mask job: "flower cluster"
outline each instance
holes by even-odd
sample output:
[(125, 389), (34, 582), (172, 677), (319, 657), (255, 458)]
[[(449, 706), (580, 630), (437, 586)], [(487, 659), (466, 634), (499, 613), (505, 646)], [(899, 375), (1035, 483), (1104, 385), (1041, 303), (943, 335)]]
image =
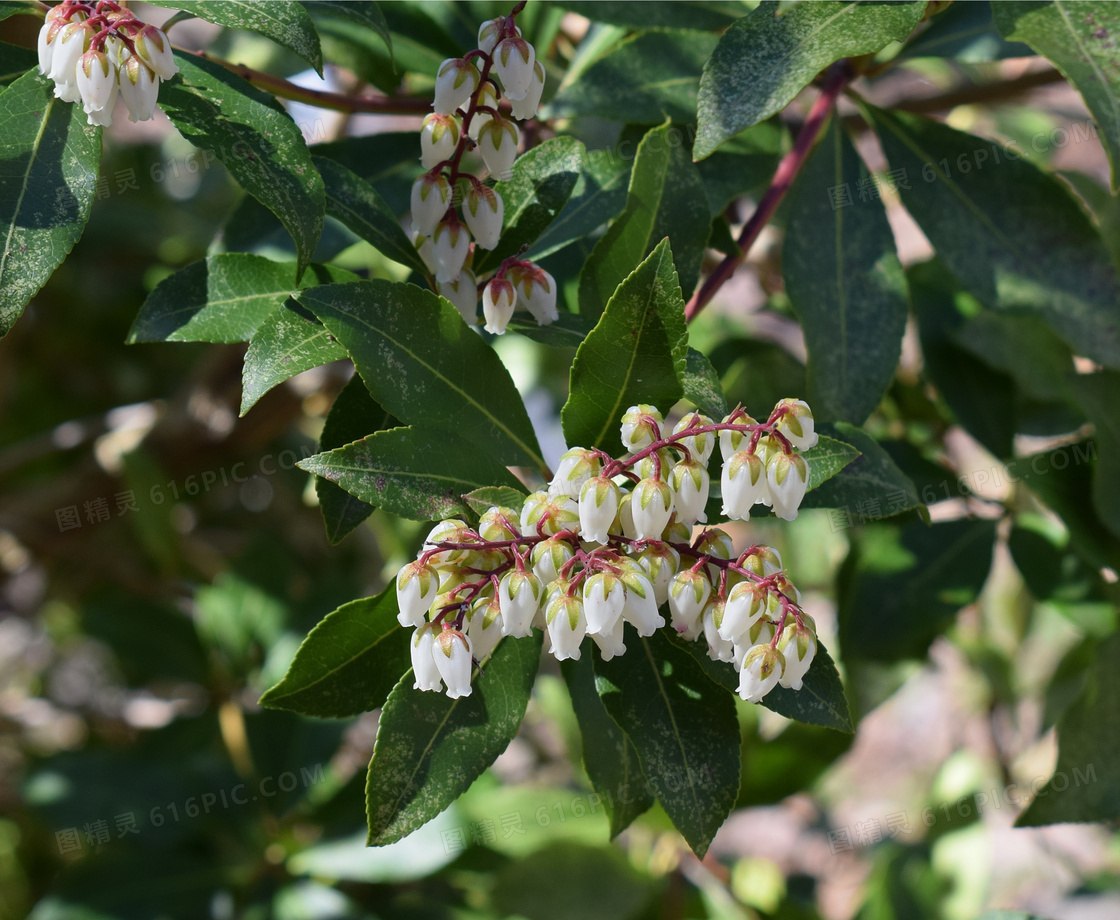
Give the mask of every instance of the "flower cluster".
[(520, 509), (494, 506), (482, 514), (476, 529), (459, 520), (443, 520), (431, 531), (418, 558), (401, 569), (396, 580), (400, 625), (414, 628), (412, 655), (416, 688), (463, 696), (471, 692), (472, 661), (484, 662), (503, 636), (527, 637), (534, 626), (545, 631), (556, 659), (579, 658), (581, 642), (589, 635), (606, 661), (625, 652), (625, 623), (645, 638), (667, 624), (659, 608), (667, 604), (671, 628), (688, 641), (703, 638), (712, 659), (733, 662), (740, 672), (739, 694), (757, 703), (777, 684), (798, 690), (817, 650), (814, 623), (800, 608), (798, 590), (787, 580), (776, 550), (757, 544), (736, 555), (729, 534), (715, 526), (692, 532), (705, 519), (710, 487), (708, 461), (718, 442), (722, 455), (723, 515), (746, 521), (754, 503), (767, 504), (783, 519), (794, 519), (808, 482), (808, 464), (798, 452), (816, 444), (812, 414), (804, 401), (785, 399), (762, 424), (738, 408), (718, 424), (696, 411), (683, 416), (668, 435), (663, 433), (664, 419), (654, 406), (634, 405), (623, 415), (621, 436), (630, 456), (618, 460), (597, 449), (574, 448), (565, 453), (548, 488), (527, 496)]
[(48, 11), (38, 37), (39, 73), (55, 82), (54, 95), (65, 102), (82, 103), (90, 125), (110, 126), (118, 91), (127, 108), (132, 122), (153, 117), (160, 81), (169, 79), (178, 72), (168, 38), (163, 31), (140, 20), (113, 0), (101, 0), (95, 4), (79, 0), (65, 0)]
[[(516, 121), (534, 117), (544, 88), (545, 73), (532, 45), (523, 39), (514, 19), (525, 3), (520, 3), (509, 15), (482, 23), (478, 37), (479, 47), (463, 57), (444, 60), (437, 72), (433, 112), (425, 117), (421, 131), (421, 161), (426, 171), (411, 189), (411, 236), (441, 295), (455, 305), (470, 325), (476, 322), (479, 290), (481, 286), (486, 331), (502, 334), (518, 304), (525, 307), (542, 326), (557, 320), (555, 280), (535, 263), (515, 258), (506, 259), (484, 288), (471, 269), (474, 247), (491, 250), (497, 246), (504, 221), (504, 203), (499, 192), (462, 168), (463, 155), (470, 149), (477, 149), (490, 176), (507, 179), (518, 150), (520, 132)], [(511, 106), (513, 119), (505, 116), (498, 108), (499, 84)]]

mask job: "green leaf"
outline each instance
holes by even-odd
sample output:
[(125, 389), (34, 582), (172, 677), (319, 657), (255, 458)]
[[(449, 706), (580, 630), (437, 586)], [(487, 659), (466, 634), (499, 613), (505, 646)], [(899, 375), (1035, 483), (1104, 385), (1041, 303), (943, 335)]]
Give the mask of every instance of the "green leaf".
[(364, 27), (373, 31), (380, 36), (391, 56), (392, 54), (392, 43), (389, 28), (384, 16), (377, 4), (371, 0), (314, 0), (314, 2), (305, 2), (304, 6), (318, 14), (336, 18), (348, 23)]
[(579, 277), (579, 313), (596, 320), (617, 287), (663, 238), (668, 237), (677, 263), (682, 290), (690, 291), (695, 287), (704, 250), (710, 234), (710, 215), (702, 181), (683, 144), (670, 145), (670, 139), (680, 128), (668, 123), (648, 132), (640, 143), (631, 176), (626, 208), (596, 245)]
[(712, 217), (723, 214), (729, 204), (744, 194), (759, 198), (771, 180), (787, 142), (788, 134), (778, 119), (771, 119), (744, 131), (728, 142), (717, 152), (700, 161), (697, 166), (706, 190)]
[(318, 74), (322, 75), (323, 59), (318, 35), (310, 16), (301, 4), (290, 0), (270, 0), (266, 4), (255, 0), (152, 0), (156, 5), (181, 9), (198, 17), (223, 26), (255, 32), (275, 42), (310, 63)]
[(773, 407), (780, 399), (807, 392), (804, 365), (776, 344), (752, 339), (726, 338), (710, 352), (710, 360), (721, 376), (721, 383), (729, 405), (740, 404), (756, 417), (768, 416)]
[(403, 132), (390, 132), (362, 137), (349, 137), (342, 140), (315, 145), (315, 156), (338, 162), (373, 186), (394, 214), (402, 214), (410, 208), (411, 187), (423, 170), (417, 155), (417, 135), (415, 131)]
[(348, 351), (373, 398), (405, 423), (447, 426), (448, 430), (505, 463), (545, 467), (532, 426), (512, 379), (495, 352), (467, 327), (456, 309), (437, 295), (412, 285), (377, 280), (319, 287), (300, 294), (299, 300), (319, 318)]
[(804, 330), (808, 355), (808, 401), (819, 421), (849, 421), (860, 425), (877, 407), (898, 364), (908, 311), (906, 281), (895, 250), (894, 237), (883, 207), (874, 200), (855, 207), (837, 206), (833, 197), (836, 187), (859, 188), (870, 176), (838, 119), (834, 120), (805, 165), (792, 191), (781, 266), (787, 292)]
[(845, 660), (893, 661), (924, 656), (931, 641), (949, 626), (959, 609), (975, 600), (990, 571), (997, 523), (990, 520), (958, 520), (929, 525), (916, 520), (900, 526), (881, 524), (870, 527), (854, 543), (840, 575), (838, 590), (839, 637)]
[(683, 397), (707, 415), (718, 422), (729, 412), (719, 377), (708, 358), (696, 349), (688, 348), (686, 355), (686, 363), (682, 381)]
[(992, 4), (984, 0), (972, 0), (972, 2), (952, 4), (935, 15), (924, 29), (905, 45), (896, 60), (925, 57), (948, 58), (967, 63), (979, 63), (1018, 57), (1029, 57), (1032, 53), (1029, 47), (1021, 43), (1005, 41), (997, 30), (992, 15)]
[(38, 58), (35, 50), (0, 41), (0, 87), (7, 84), (24, 75), (32, 68), (37, 66)]
[(210, 150), (229, 170), (234, 179), (250, 194), (275, 213), (296, 243), (298, 255), (298, 274), (302, 274), (311, 259), (323, 227), (325, 204), (324, 186), (299, 128), (274, 98), (258, 90), (222, 66), (191, 54), (175, 53), (180, 73), (160, 86), (160, 106), (185, 138), (204, 150)]
[(769, 0), (732, 25), (722, 37), (704, 68), (698, 99), (698, 131), (693, 156), (700, 161), (737, 133), (780, 111), (823, 69), (840, 58), (875, 53), (892, 40), (904, 40), (917, 25), (926, 4), (922, 2), (876, 3), (836, 2), (832, 0), (810, 3), (798, 3), (783, 10), (774, 0)]
[(324, 179), (326, 199), (326, 213), (335, 218), (372, 245), (385, 256), (426, 276), (428, 271), (417, 250), (401, 227), (398, 217), (370, 184), (344, 166), (330, 159), (315, 156), (312, 161)]
[(542, 344), (558, 348), (577, 348), (590, 332), (593, 324), (585, 317), (579, 315), (561, 311), (558, 320), (542, 327), (532, 318), (523, 314), (515, 314), (507, 329), (513, 331)]
[(587, 237), (618, 214), (625, 206), (632, 162), (616, 154), (613, 148), (586, 151), (580, 174), (569, 198), (559, 214), (530, 248), (529, 258), (539, 259), (560, 249), (572, 242)]
[(432, 521), (467, 513), (471, 507), (462, 498), (463, 494), (484, 486), (501, 485), (516, 488), (518, 481), (489, 453), (476, 449), (468, 442), (446, 429), (430, 426), (404, 427), (377, 432), (363, 439), (300, 461), (299, 467), (337, 484), (360, 500), (400, 516), (421, 521)]
[(606, 710), (631, 740), (650, 788), (696, 855), (702, 859), (714, 835), (732, 810), (739, 788), (740, 763), (739, 732), (734, 703), (726, 691), (714, 685), (694, 658), (660, 630), (646, 640), (627, 630), (628, 653), (605, 662), (595, 649), (594, 664), (596, 686)]
[(326, 616), (306, 637), (282, 680), (264, 693), (259, 703), (263, 706), (323, 718), (345, 718), (375, 709), (382, 705), (400, 678), (411, 666), (409, 643), (412, 631), (401, 627), (397, 619), (395, 587), (391, 585), (376, 597), (355, 600), (342, 606)]
[[(358, 440), (373, 432), (400, 427), (400, 421), (373, 400), (360, 377), (355, 374), (339, 393), (325, 420), (319, 443), (319, 451), (330, 450)], [(329, 542), (336, 544), (364, 521), (374, 510), (373, 506), (359, 499), (327, 479), (316, 477), (315, 487)]]
[(561, 669), (579, 725), (584, 765), (593, 788), (599, 793), (610, 821), (610, 834), (612, 839), (624, 830), (639, 816), (652, 807), (654, 800), (648, 789), (634, 746), (608, 713), (597, 691), (592, 661), (591, 640), (585, 640), (580, 659), (568, 659), (561, 662)]
[(411, 669), (397, 684), (383, 707), (366, 787), (369, 846), (383, 846), (405, 837), (449, 806), (502, 753), (516, 734), (524, 715), (538, 667), (542, 636), (538, 633), (518, 640), (506, 636), (475, 679), (471, 695), (452, 700), (442, 693), (414, 690)]
[(1114, 635), (1101, 645), (1089, 673), (1085, 688), (1057, 723), (1058, 759), (1054, 774), (1015, 823), (1017, 827), (1027, 827), (1066, 822), (1115, 821), (1120, 814), (1120, 759), (1117, 745), (1120, 740), (1120, 636)]
[[(593, 64), (573, 82), (562, 86), (545, 109), (546, 117), (586, 115), (624, 123), (659, 124), (668, 117), (683, 124), (694, 121), (701, 70), (716, 44), (716, 36), (694, 32), (668, 32), (653, 31), (641, 33), (622, 42)], [(682, 129), (678, 126), (677, 146), (687, 146)]]
[(561, 412), (564, 435), (569, 446), (599, 447), (616, 456), (622, 451), (620, 431), (621, 416), (629, 406), (641, 403), (655, 404), (666, 411), (682, 396), (682, 379), (686, 365), (687, 339), (683, 310), (684, 306), (668, 241), (663, 240), (622, 284), (611, 298), (599, 322), (578, 349), (570, 375), (569, 397)]
[(0, 6), (0, 21), (14, 15), (23, 14), (39, 16), (40, 12), (34, 5), (21, 3), (8, 2)]
[(1120, 537), (1120, 418), (1117, 414), (1117, 408), (1120, 404), (1120, 373), (1107, 371), (1092, 374), (1074, 375), (1071, 379), (1072, 386), (1086, 414), (1095, 427), (1095, 438), (1097, 446), (1097, 458), (1093, 475), (1092, 497), (1097, 514), (1114, 535)]
[(1054, 594), (1062, 580), (1064, 550), (1036, 529), (1023, 526), (1017, 521), (1013, 526), (1008, 539), (1008, 546), (1015, 564), (1028, 588), (1036, 599), (1047, 599)]
[(1107, 366), (1120, 366), (1120, 281), (1094, 226), (1065, 187), (1055, 178), (997, 144), (918, 117), (873, 110), (879, 137), (892, 168), (905, 171), (905, 182), (898, 183), (902, 200), (951, 272), (983, 304), (993, 309), (1038, 314), (1077, 351)]
[(1120, 189), (1120, 64), (1115, 51), (1120, 19), (1114, 4), (1097, 0), (1078, 0), (1077, 4), (1063, 0), (1049, 0), (1049, 2), (1000, 2), (993, 5), (994, 21), (1005, 38), (1024, 42), (1055, 64), (1065, 77), (1077, 87), (1099, 126), (1103, 144), (1111, 165), (1113, 193)]
[(743, 13), (743, 9), (738, 3), (703, 2), (683, 2), (679, 0), (660, 0), (656, 3), (615, 2), (611, 0), (596, 0), (590, 3), (579, 0), (564, 0), (560, 5), (594, 21), (642, 29), (668, 29), (722, 31)]
[[(267, 318), (279, 308), (297, 288), (295, 263), (280, 263), (258, 256), (241, 253), (211, 255), (203, 261), (194, 263), (162, 280), (144, 302), (129, 334), (128, 342), (199, 341), (227, 343), (248, 341)], [(354, 277), (345, 270), (319, 266), (303, 280), (304, 286)]]
[(509, 487), (497, 487), (487, 486), (473, 490), (461, 496), (465, 502), (479, 517), (493, 506), (503, 506), (519, 509), (526, 498), (526, 493), (521, 489)]
[[(858, 451), (860, 455), (847, 464), (834, 476), (808, 494), (802, 504), (802, 508), (832, 508), (843, 509), (854, 515), (871, 518), (887, 517), (910, 510), (923, 507), (913, 483), (897, 466), (886, 451), (867, 433), (846, 423), (826, 424), (819, 427), (822, 441), (828, 437), (844, 442)], [(813, 461), (812, 452), (808, 452), (811, 480)]]
[(0, 92), (0, 233), (4, 234), (0, 257), (0, 338), (7, 334), (30, 301), (65, 258), (82, 233), (88, 219), (96, 185), (101, 153), (101, 131), (87, 125), (82, 108), (54, 99), (51, 82), (31, 70)]
[(510, 180), (496, 183), (495, 190), (502, 198), (504, 205), (504, 228), (495, 250), (476, 249), (474, 267), (476, 274), (496, 269), (503, 259), (534, 243), (560, 213), (576, 185), (586, 152), (582, 142), (570, 137), (557, 137), (537, 146), (515, 161)]
[(837, 475), (851, 463), (861, 456), (860, 450), (850, 444), (819, 434), (817, 444), (809, 450), (801, 453), (809, 469), (809, 479), (806, 492), (815, 490), (828, 480)]

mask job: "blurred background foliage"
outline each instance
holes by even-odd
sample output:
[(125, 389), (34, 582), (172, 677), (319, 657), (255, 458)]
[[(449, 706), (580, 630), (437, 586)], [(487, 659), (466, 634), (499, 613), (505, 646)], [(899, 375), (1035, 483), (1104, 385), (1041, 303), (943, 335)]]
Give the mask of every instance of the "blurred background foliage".
[[(941, 521), (972, 512), (936, 537), (917, 518), (879, 522), (877, 509), (807, 511), (791, 526), (751, 523), (751, 538), (777, 545), (841, 664), (860, 726), (855, 739), (741, 705), (743, 776), (738, 808), (701, 864), (656, 807), (610, 844), (607, 820), (582, 771), (578, 728), (556, 665), (547, 658), (519, 738), (467, 795), (427, 827), (391, 847), (366, 850), (363, 782), (378, 716), (323, 722), (257, 707), (259, 693), (279, 679), (307, 630), (343, 601), (377, 592), (420, 542), (422, 526), (378, 513), (338, 546), (328, 544), (310, 480), (293, 463), (314, 451), (323, 418), (351, 372), (341, 363), (296, 377), (239, 419), (241, 346), (122, 344), (143, 297), (165, 276), (221, 247), (276, 255), (291, 246), (272, 218), (159, 118), (152, 126), (119, 125), (107, 133), (98, 199), (83, 237), (0, 349), (0, 919), (192, 917), (304, 920), (351, 917), (712, 918), (955, 920), (980, 916), (1100, 920), (1120, 916), (1120, 837), (1103, 825), (1011, 829), (1024, 793), (1045, 783), (1057, 761), (1053, 726), (1084, 689), (1090, 663), (1116, 627), (1117, 542), (1087, 505), (1090, 461), (1052, 463), (1036, 494), (1003, 474), (1005, 458), (1069, 444), (1086, 419), (1030, 362), (987, 346), (967, 296), (949, 286), (916, 227), (887, 202), (915, 303), (900, 371), (869, 427)], [(1013, 142), (1068, 180), (1117, 256), (1120, 215), (1098, 140), (1070, 141), (1090, 121), (1078, 94), (1060, 82), (973, 103), (968, 87), (1019, 80), (1033, 72), (992, 30), (986, 3), (960, 4), (953, 56), (930, 58), (916, 42), (901, 65), (859, 85), (873, 102), (966, 94), (937, 108), (956, 127)], [(592, 149), (620, 150), (642, 134), (643, 105), (623, 84), (638, 65), (619, 55), (661, 37), (646, 16), (692, 17), (694, 57), (656, 63), (694, 77), (739, 4), (530, 3), (521, 23), (566, 83), (549, 112)], [(693, 345), (711, 356), (729, 399), (757, 411), (804, 389), (804, 348), (782, 287), (775, 231), (692, 330)], [(497, 3), (382, 3), (393, 36), (396, 70), (379, 42), (326, 17), (320, 21), (333, 85), (423, 96), (440, 59), (473, 46), (475, 23), (506, 10)], [(371, 180), (400, 213), (414, 172), (415, 118), (341, 115), (295, 108), (306, 135)], [(714, 213), (712, 247), (723, 248), (768, 180), (801, 107), (738, 137), (730, 170), (714, 157), (701, 166)], [(554, 458), (571, 353), (509, 335), (499, 344)], [(184, 22), (174, 39), (287, 77), (305, 65), (261, 38)], [(331, 221), (318, 255), (380, 275), (398, 271)], [(899, 603), (923, 611), (911, 635), (853, 634), (845, 611), (872, 609), (886, 622)], [(572, 304), (590, 237), (545, 258)], [(32, 46), (37, 22), (19, 15), (0, 22), (0, 41)], [(600, 182), (625, 198), (625, 157), (600, 157)], [(1108, 783), (1114, 764), (1077, 764), (1067, 783)], [(4, 44), (0, 81), (29, 63)], [(969, 330), (939, 328), (946, 297)], [(159, 23), (169, 12), (139, 5), (137, 13)]]

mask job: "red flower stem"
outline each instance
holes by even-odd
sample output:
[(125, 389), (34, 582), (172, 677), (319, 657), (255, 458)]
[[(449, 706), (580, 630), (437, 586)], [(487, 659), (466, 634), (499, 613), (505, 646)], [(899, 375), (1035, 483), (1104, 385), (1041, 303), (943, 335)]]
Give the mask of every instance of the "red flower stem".
[(817, 140), (838, 97), (851, 76), (843, 61), (829, 73), (820, 95), (813, 105), (793, 147), (780, 162), (768, 188), (754, 212), (743, 228), (737, 242), (739, 252), (724, 259), (693, 294), (685, 309), (686, 321), (692, 321), (710, 301), (722, 285), (730, 278), (778, 207)]

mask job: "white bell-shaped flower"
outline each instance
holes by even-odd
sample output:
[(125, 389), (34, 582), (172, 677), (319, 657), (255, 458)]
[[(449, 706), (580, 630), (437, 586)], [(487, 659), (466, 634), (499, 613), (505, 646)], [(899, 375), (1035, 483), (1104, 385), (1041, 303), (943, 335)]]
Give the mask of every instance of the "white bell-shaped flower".
[(801, 689), (804, 677), (811, 665), (817, 650), (817, 643), (815, 634), (811, 628), (789, 623), (778, 642), (778, 649), (783, 653), (785, 666), (779, 680), (781, 686), (796, 690)]
[(674, 629), (686, 639), (691, 640), (698, 637), (702, 629), (702, 616), (712, 590), (711, 583), (704, 572), (685, 569), (674, 575), (670, 583), (668, 601), (671, 617), (670, 622)]
[[(506, 22), (503, 16), (492, 20), (484, 21), (480, 26), (477, 39), (477, 47), (488, 55), (492, 53), (501, 38)], [(514, 27), (512, 32), (519, 38), (522, 34), (520, 28)]]
[(722, 509), (725, 516), (732, 520), (750, 521), (751, 507), (769, 497), (769, 485), (765, 467), (761, 458), (755, 453), (745, 450), (735, 452), (723, 465), (721, 475)]
[(467, 625), (467, 635), (470, 640), (473, 656), (482, 662), (491, 655), (504, 633), (500, 602), (496, 597), (478, 599), (472, 606)]
[(519, 140), (519, 130), (514, 122), (496, 115), (479, 129), (478, 149), (490, 174), (496, 178), (504, 180), (511, 177), (513, 163), (516, 158)]
[(488, 81), (479, 91), (475, 110), (466, 129), (469, 136), (477, 142), (482, 128), (493, 119), (498, 106), (497, 94), (493, 84)]
[(551, 643), (549, 651), (558, 660), (572, 659), (577, 661), (580, 656), (580, 647), (587, 630), (587, 625), (583, 604), (580, 598), (566, 595), (567, 583), (563, 581), (556, 583), (560, 586), (548, 602), (545, 614), (547, 634)]
[(741, 667), (738, 691), (741, 698), (750, 702), (757, 703), (779, 683), (785, 665), (782, 653), (767, 646), (754, 646), (747, 654)]
[(120, 94), (127, 108), (131, 122), (148, 120), (153, 117), (158, 95), (158, 79), (155, 73), (138, 58), (126, 50), (122, 54), (119, 76)]
[(525, 498), (520, 513), (520, 529), (523, 534), (531, 535), (536, 533), (536, 526), (542, 515), (552, 492), (538, 491), (532, 493)]
[(497, 246), (502, 230), (504, 215), (504, 204), (500, 195), (492, 189), (480, 184), (472, 185), (463, 204), (463, 216), (468, 227), (481, 248), (491, 250)]
[[(682, 439), (677, 442), (685, 447), (693, 459), (705, 465), (713, 452), (717, 441), (716, 432), (703, 432)], [(713, 425), (713, 420), (697, 411), (693, 411), (683, 416), (673, 428), (673, 435), (695, 428)]]
[(703, 613), (702, 620), (703, 633), (708, 646), (708, 655), (713, 660), (732, 662), (735, 656), (734, 644), (720, 636), (719, 628), (725, 611), (725, 600), (714, 596), (709, 602)]
[[(752, 436), (750, 432), (733, 429), (719, 431), (719, 442), (722, 458), (726, 463), (735, 453), (748, 447), (751, 441)], [(756, 425), (757, 421), (752, 416), (741, 414), (736, 417), (728, 416), (721, 421), (725, 424), (746, 425)]]
[(58, 46), (57, 42), (61, 31), (72, 18), (76, 21), (82, 21), (86, 17), (79, 13), (70, 14), (62, 4), (52, 7), (47, 11), (43, 25), (39, 32), (37, 41), (38, 67), (39, 73), (43, 76), (47, 76), (51, 71), (54, 53)]
[(157, 27), (149, 25), (143, 28), (140, 33), (133, 38), (137, 56), (153, 71), (163, 80), (168, 80), (176, 74), (179, 69), (174, 60), (174, 56), (167, 36)]
[(710, 490), (710, 478), (707, 468), (699, 461), (689, 458), (675, 464), (669, 473), (668, 482), (673, 495), (673, 504), (678, 519), (690, 525), (707, 520), (705, 510)]
[(663, 532), (668, 523), (673, 509), (672, 495), (667, 483), (656, 479), (648, 478), (638, 482), (632, 491), (631, 511), (638, 540), (660, 540)]
[(621, 440), (627, 450), (636, 452), (652, 445), (654, 439), (660, 435), (660, 429), (663, 424), (663, 416), (656, 407), (644, 403), (629, 407), (622, 416), (621, 431)]
[(761, 619), (766, 612), (769, 594), (764, 588), (760, 589), (751, 580), (734, 585), (729, 592), (722, 621), (719, 627), (720, 634), (725, 640), (739, 643), (752, 626)]
[(447, 179), (441, 174), (424, 173), (413, 183), (410, 199), (411, 214), (413, 227), (422, 235), (431, 236), (445, 215), (451, 202), (451, 190)]
[(550, 539), (538, 543), (531, 552), (530, 560), (534, 573), (542, 585), (549, 585), (558, 579), (560, 571), (565, 564), (570, 561), (574, 554), (572, 547), (566, 540)]
[(463, 268), (458, 278), (445, 282), (437, 282), (438, 293), (454, 305), (468, 325), (475, 325), (477, 318), (478, 293), (476, 277), (470, 269)]
[(502, 615), (502, 629), (504, 634), (515, 637), (530, 636), (532, 622), (541, 604), (543, 590), (539, 579), (530, 571), (511, 570), (505, 574), (499, 584), (498, 597)]
[(443, 629), (436, 638), (433, 650), (433, 656), (440, 676), (446, 685), (448, 698), (456, 698), (471, 695), (471, 673), (473, 649), (470, 639), (462, 633), (453, 629)]
[(433, 254), (436, 265), (435, 276), (437, 281), (451, 281), (460, 276), (469, 251), (470, 241), (469, 232), (456, 219), (439, 223), (432, 237)]
[(55, 84), (54, 94), (58, 98), (68, 101), (77, 102), (82, 100), (76, 84), (76, 73), (78, 62), (89, 46), (91, 31), (87, 23), (75, 21), (67, 24), (60, 30), (54, 42), (55, 46), (51, 61), (51, 68), (48, 76)]
[(549, 486), (549, 494), (562, 495), (575, 499), (580, 497), (583, 485), (590, 479), (599, 475), (603, 467), (601, 455), (595, 451), (579, 447), (573, 447), (561, 455), (556, 472)]
[(422, 626), (426, 621), (426, 614), (434, 601), (439, 589), (439, 579), (433, 568), (428, 564), (415, 561), (402, 567), (398, 573), (396, 581), (396, 591), (398, 606), (397, 619), (402, 626)]
[(482, 539), (491, 542), (498, 542), (520, 537), (519, 522), (519, 512), (505, 506), (492, 506), (481, 515), (477, 530)]
[(545, 82), (545, 71), (539, 59), (534, 62), (533, 74), (528, 91), (522, 99), (514, 99), (510, 96), (512, 107), (512, 115), (519, 120), (525, 120), (535, 117), (540, 104)]
[(534, 317), (541, 326), (551, 324), (560, 317), (556, 306), (557, 294), (557, 286), (555, 280), (551, 274), (538, 266), (532, 268), (519, 274), (516, 284), (520, 301)]
[(441, 114), (449, 115), (468, 102), (477, 87), (480, 75), (474, 64), (470, 61), (460, 58), (444, 59), (437, 72), (433, 106), (434, 111)]
[(460, 137), (460, 127), (458, 119), (453, 116), (436, 113), (431, 113), (425, 117), (420, 131), (421, 153), (421, 164), (426, 169), (432, 169), (442, 162), (451, 159), (459, 143)]
[(634, 523), (632, 511), (632, 492), (622, 491), (616, 523), (612, 527), (612, 532), (621, 532), (627, 539), (634, 540), (638, 538)]
[(414, 680), (414, 689), (425, 691), (440, 691), (443, 687), (441, 675), (434, 656), (438, 627), (425, 623), (414, 632), (410, 645), (410, 649)]
[(534, 65), (536, 61), (535, 48), (521, 37), (510, 37), (502, 40), (495, 48), (493, 54), (493, 71), (501, 81), (506, 96), (512, 101), (522, 100), (526, 98), (534, 81)]
[(766, 473), (773, 510), (776, 515), (786, 521), (793, 521), (797, 516), (799, 507), (807, 490), (808, 474), (808, 465), (799, 454), (776, 453), (771, 456), (766, 469)]
[(499, 335), (504, 333), (516, 306), (516, 296), (514, 287), (508, 279), (495, 277), (483, 288), (483, 314), (486, 321), (484, 328), (490, 333)]
[(652, 582), (647, 575), (639, 566), (635, 565), (622, 574), (622, 580), (625, 587), (625, 601), (621, 617), (633, 625), (641, 638), (650, 636), (659, 628), (665, 625), (665, 621), (658, 611), (658, 607)]
[(617, 514), (620, 498), (620, 489), (612, 480), (599, 476), (586, 481), (581, 489), (578, 508), (581, 536), (588, 541), (604, 544), (608, 542), (610, 528)]
[[(465, 523), (459, 520), (452, 519), (441, 521), (430, 530), (424, 542), (425, 549), (432, 549), (441, 544), (461, 544), (469, 542), (466, 538), (469, 528)], [(438, 558), (448, 562), (456, 562), (462, 560), (469, 550), (460, 548), (443, 549)]]
[(775, 408), (787, 410), (778, 423), (778, 431), (786, 437), (795, 448), (802, 451), (812, 449), (818, 442), (819, 438), (815, 431), (815, 422), (811, 409), (805, 401), (788, 398), (780, 401)]
[(583, 586), (583, 598), (588, 634), (612, 633), (621, 618), (625, 602), (625, 588), (622, 581), (614, 574), (607, 572), (596, 572), (586, 579)]
[(626, 649), (624, 642), (624, 621), (619, 619), (612, 630), (608, 632), (588, 633), (598, 647), (603, 660), (608, 661), (625, 653)]
[(649, 576), (654, 588), (655, 599), (659, 607), (667, 601), (672, 578), (680, 568), (680, 555), (674, 548), (663, 542), (651, 542), (636, 557), (639, 563)]
[(76, 75), (77, 86), (90, 124), (112, 125), (112, 111), (118, 92), (117, 69), (105, 52), (91, 50), (83, 54), (79, 59)]

